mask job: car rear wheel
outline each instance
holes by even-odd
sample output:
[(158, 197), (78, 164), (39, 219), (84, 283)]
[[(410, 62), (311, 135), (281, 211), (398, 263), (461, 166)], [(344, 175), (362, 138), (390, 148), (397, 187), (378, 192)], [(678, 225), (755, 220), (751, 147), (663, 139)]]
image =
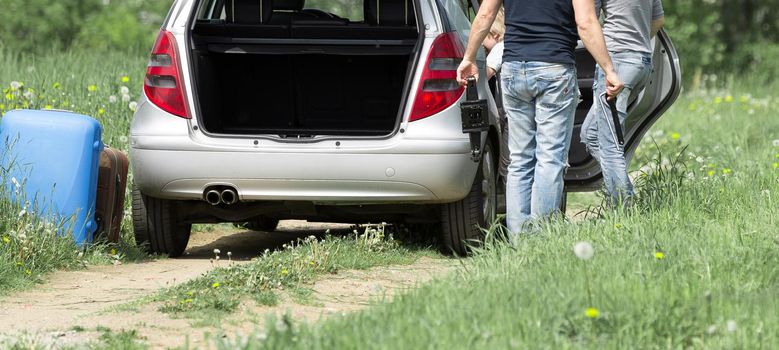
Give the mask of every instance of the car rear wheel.
[(155, 198), (142, 194), (138, 188), (133, 185), (132, 200), (133, 223), (136, 243), (151, 253), (166, 254), (171, 257), (177, 257), (182, 255), (187, 245), (191, 230), (191, 224), (183, 224), (178, 222), (175, 201)]
[(481, 241), (484, 235), (482, 229), (488, 227), (495, 219), (497, 211), (497, 182), (495, 158), (489, 140), (484, 146), (482, 160), (470, 191), (466, 197), (459, 201), (442, 205), (442, 241), (444, 252), (459, 255), (466, 255), (469, 251), (469, 247)]

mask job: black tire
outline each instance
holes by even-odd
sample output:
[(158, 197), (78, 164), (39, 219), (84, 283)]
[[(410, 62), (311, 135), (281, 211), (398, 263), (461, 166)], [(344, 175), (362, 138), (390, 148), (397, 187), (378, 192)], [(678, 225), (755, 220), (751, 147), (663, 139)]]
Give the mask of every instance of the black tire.
[(560, 210), (562, 217), (565, 217), (566, 215), (567, 205), (568, 193), (564, 191), (563, 192), (561, 198), (560, 206)]
[(133, 185), (132, 198), (132, 205), (133, 223), (136, 243), (150, 253), (165, 254), (171, 257), (177, 257), (182, 255), (188, 243), (192, 225), (177, 222), (176, 207), (174, 201), (155, 198), (142, 194), (138, 188)]
[(247, 229), (254, 231), (272, 232), (276, 230), (279, 224), (279, 219), (263, 218), (255, 220), (245, 223), (243, 226)]
[[(497, 183), (495, 159), (489, 140), (484, 147), (484, 156), (478, 169), (470, 191), (466, 197), (459, 201), (442, 205), (442, 248), (444, 253), (463, 256), (469, 253), (470, 247), (482, 241), (484, 237), (483, 228), (489, 227), (495, 219), (497, 210)], [(485, 189), (485, 181), (491, 186), (491, 190)], [(487, 198), (491, 201), (485, 205)], [(490, 171), (485, 172), (485, 168)]]

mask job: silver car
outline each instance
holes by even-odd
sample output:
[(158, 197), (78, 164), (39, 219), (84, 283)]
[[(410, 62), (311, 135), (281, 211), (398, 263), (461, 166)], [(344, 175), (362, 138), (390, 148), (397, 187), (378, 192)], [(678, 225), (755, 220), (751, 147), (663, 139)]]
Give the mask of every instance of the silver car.
[[(255, 230), (273, 230), (283, 218), (339, 222), (401, 222), (439, 225), (446, 251), (466, 253), (468, 240), (479, 238), (481, 232), (503, 209), (506, 147), (499, 87), (483, 79), (476, 83), (479, 97), (487, 102), (488, 131), (464, 133), (460, 106), (467, 96), (455, 80), (455, 72), (463, 54), (472, 15), (479, 4), (448, 0), (183, 0), (181, 0), (174, 3), (152, 52), (142, 97), (131, 126), (131, 155), (133, 171), (133, 216), (136, 239), (151, 251), (177, 256), (184, 252), (193, 223), (240, 222)], [(677, 97), (680, 87), (679, 61), (668, 37), (662, 32), (656, 42), (655, 71), (647, 88), (634, 94), (626, 130), (627, 149), (631, 155), (646, 130)], [(600, 170), (578, 141), (574, 139), (566, 182), (567, 192), (598, 189)], [(584, 100), (577, 111), (577, 127), (589, 108), (594, 62), (584, 49), (578, 49), (579, 73)], [(485, 54), (480, 51), (477, 63), (484, 68)]]

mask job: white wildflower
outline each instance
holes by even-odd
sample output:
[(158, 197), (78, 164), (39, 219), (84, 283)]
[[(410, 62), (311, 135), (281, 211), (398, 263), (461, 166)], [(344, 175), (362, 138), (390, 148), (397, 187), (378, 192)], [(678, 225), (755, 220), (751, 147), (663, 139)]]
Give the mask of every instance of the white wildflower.
[(710, 325), (707, 329), (707, 331), (706, 332), (711, 335), (712, 334), (716, 333), (717, 329), (716, 325)]
[(121, 98), (124, 103), (127, 103), (131, 101), (131, 99), (130, 95), (126, 94), (123, 94)]
[(27, 214), (27, 210), (25, 209), (23, 209), (19, 212), (18, 216), (21, 217), (25, 216)]
[(770, 196), (770, 190), (766, 189), (765, 189), (762, 191), (762, 195), (766, 196)]
[(699, 156), (695, 158), (696, 162), (700, 163), (704, 163), (705, 162), (705, 158), (704, 158), (700, 156)]
[(78, 254), (78, 258), (82, 258), (84, 254), (83, 252), (79, 252)]
[(113, 104), (117, 102), (118, 102), (118, 100), (117, 96), (113, 95), (112, 95), (110, 96), (109, 97), (109, 103)]
[(736, 321), (732, 320), (728, 320), (726, 324), (727, 331), (730, 332), (735, 332), (737, 329), (737, 325)]
[(228, 251), (227, 254), (228, 257), (231, 257), (232, 256), (232, 252), (230, 251)]
[(23, 85), (23, 84), (17, 81), (12, 81), (10, 84), (10, 86), (12, 90), (16, 90), (20, 89)]
[(130, 90), (129, 89), (127, 86), (121, 86), (120, 89), (120, 93), (123, 95), (129, 95)]
[(35, 96), (33, 92), (29, 90), (28, 90), (23, 93), (23, 97), (29, 100), (35, 99), (34, 98)]
[(124, 135), (123, 135), (119, 137), (119, 141), (122, 143), (127, 143), (128, 141), (128, 137)]
[(779, 147), (779, 139), (776, 139), (772, 141), (772, 145), (775, 147)]
[(594, 254), (594, 250), (591, 244), (585, 241), (576, 243), (573, 249), (576, 256), (580, 259), (584, 260), (588, 260), (592, 258)]
[(213, 252), (213, 253), (217, 255), (221, 253), (222, 252), (218, 249), (214, 249)]
[(131, 102), (130, 102), (128, 106), (130, 110), (134, 112), (135, 111), (137, 110), (137, 102), (133, 101)]

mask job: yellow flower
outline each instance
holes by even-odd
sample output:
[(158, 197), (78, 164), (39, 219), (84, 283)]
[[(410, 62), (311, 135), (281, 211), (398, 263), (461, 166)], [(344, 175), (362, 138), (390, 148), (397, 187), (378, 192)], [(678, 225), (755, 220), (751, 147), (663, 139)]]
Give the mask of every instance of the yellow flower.
[(689, 108), (692, 112), (693, 111), (697, 110), (697, 105), (695, 103), (691, 103), (689, 106)]
[(618, 230), (622, 228), (624, 226), (620, 223), (618, 223), (614, 225), (614, 228)]
[(713, 104), (718, 104), (722, 103), (722, 98), (718, 96), (716, 97), (715, 97), (713, 101), (715, 103)]
[(289, 273), (289, 271), (285, 268), (283, 268), (280, 272), (281, 275), (288, 275)]
[(105, 114), (105, 109), (101, 108), (99, 109), (98, 110), (98, 114), (101, 115)]
[(215, 281), (212, 285), (212, 288), (218, 288), (220, 285), (220, 283), (216, 282)]
[(31, 275), (31, 271), (28, 269), (27, 268), (24, 272), (26, 273), (24, 274)]
[(46, 105), (45, 104), (44, 109), (49, 110), (53, 109), (53, 106), (51, 105)]
[(659, 250), (657, 253), (656, 251), (654, 255), (657, 260), (661, 260), (665, 258), (665, 254), (663, 252), (659, 252)]
[(10, 241), (11, 240), (7, 237), (3, 237), (3, 239), (2, 239), (5, 244), (8, 244)]
[(748, 102), (749, 98), (749, 97), (745, 95), (741, 95), (739, 98), (739, 101), (742, 103)]
[(21, 261), (17, 261), (16, 266), (22, 266), (23, 264), (23, 262)]
[(317, 264), (313, 261), (313, 260), (309, 262), (311, 263), (308, 263), (312, 266), (315, 266)]
[(674, 140), (678, 140), (680, 138), (680, 134), (675, 132), (671, 134), (671, 138)]
[(116, 255), (117, 253), (116, 249), (112, 248), (110, 251), (111, 256), (112, 255)]
[(121, 82), (124, 83), (128, 83), (130, 80), (131, 79), (127, 76), (123, 76), (122, 78), (121, 76)]
[(55, 89), (57, 89), (61, 88), (61, 84), (57, 82), (56, 82), (51, 86)]
[(585, 310), (585, 316), (589, 318), (597, 318), (599, 315), (600, 314), (598, 309), (596, 308), (590, 307)]
[(722, 171), (722, 173), (726, 175), (731, 173), (732, 172), (731, 169), (727, 168), (724, 168)]
[(186, 300), (185, 298), (184, 303), (192, 303), (193, 301), (193, 299), (189, 298), (187, 299)]
[(779, 169), (779, 164), (778, 162), (774, 162), (776, 163), (773, 163), (773, 168), (775, 169)]
[(89, 85), (87, 88), (87, 89), (89, 92), (93, 92), (97, 91), (97, 86), (95, 85)]
[(732, 95), (726, 95), (724, 101), (725, 99), (725, 102), (729, 103), (733, 102), (734, 99)]

